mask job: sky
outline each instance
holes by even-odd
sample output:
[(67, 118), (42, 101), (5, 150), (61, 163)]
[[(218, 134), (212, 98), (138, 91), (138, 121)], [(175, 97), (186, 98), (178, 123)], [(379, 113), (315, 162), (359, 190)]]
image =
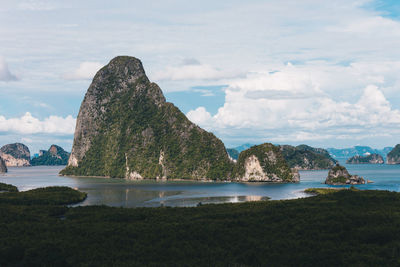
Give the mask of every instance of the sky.
[(306, 144), (314, 146), (339, 148), (363, 145), (379, 148), (400, 144), (400, 2), (377, 0), (337, 0), (325, 1), (315, 0), (185, 1), (181, 0), (147, 1), (93, 1), (0, 0), (0, 145), (17, 142), (25, 143), (34, 154), (54, 143), (71, 150), (77, 114), (85, 93), (96, 71), (117, 55), (129, 55), (141, 59), (149, 79), (161, 87), (168, 101), (172, 102), (195, 123), (212, 132), (224, 142), (227, 147), (234, 147), (245, 143)]

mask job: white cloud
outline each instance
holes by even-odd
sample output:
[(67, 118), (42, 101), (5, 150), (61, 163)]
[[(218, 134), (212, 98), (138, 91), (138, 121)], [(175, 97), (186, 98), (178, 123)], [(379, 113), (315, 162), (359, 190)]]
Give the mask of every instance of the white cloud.
[(63, 75), (63, 78), (67, 80), (87, 80), (92, 79), (98, 70), (103, 67), (103, 64), (102, 64), (98, 62), (82, 62), (77, 69), (71, 72), (67, 73)]
[(75, 129), (76, 119), (70, 115), (64, 118), (57, 116), (49, 116), (43, 120), (39, 120), (39, 119), (32, 116), (31, 113), (27, 112), (22, 117), (18, 118), (10, 118), (8, 119), (3, 116), (0, 116), (0, 132), (4, 132), (24, 134), (51, 134), (68, 135), (73, 134)]
[(212, 118), (210, 113), (206, 111), (207, 110), (203, 107), (198, 107), (197, 109), (193, 110), (190, 111), (186, 114), (189, 119), (190, 120), (195, 123), (204, 127), (205, 127), (211, 122)]
[(17, 80), (17, 77), (9, 71), (8, 65), (3, 57), (0, 57), (0, 81), (13, 81)]
[[(381, 129), (390, 129), (390, 134), (395, 135), (400, 133), (400, 110), (393, 108), (383, 93), (383, 86), (389, 81), (378, 78), (382, 75), (386, 77), (398, 71), (398, 64), (391, 64), (392, 69), (388, 68), (385, 63), (376, 63), (373, 69), (366, 70), (362, 63), (346, 66), (328, 65), (320, 62), (318, 67), (306, 65), (296, 66), (288, 64), (273, 72), (254, 73), (243, 79), (236, 79), (231, 81), (225, 91), (225, 103), (213, 117), (203, 106), (188, 112), (187, 117), (201, 126), (213, 131), (227, 141), (252, 133), (254, 139), (278, 142), (300, 142), (332, 139), (336, 140), (347, 139), (357, 140), (388, 135)], [(344, 80), (337, 82), (338, 87), (334, 87), (337, 77), (337, 73), (343, 73)], [(351, 93), (347, 95), (342, 93), (344, 88), (351, 88)], [(377, 85), (369, 83), (375, 81)]]

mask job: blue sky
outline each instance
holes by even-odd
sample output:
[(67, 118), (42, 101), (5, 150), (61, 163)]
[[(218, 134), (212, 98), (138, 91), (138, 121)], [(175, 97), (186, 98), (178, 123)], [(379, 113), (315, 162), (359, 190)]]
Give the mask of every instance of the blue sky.
[(21, 1), (1, 0), (0, 11), (0, 145), (15, 142), (24, 142), (35, 152), (56, 143), (70, 150), (79, 106), (95, 72), (117, 55), (128, 55), (140, 58), (150, 79), (159, 84), (167, 98), (181, 109), (192, 121), (213, 132), (229, 147), (247, 143), (271, 142), (285, 144), (306, 144), (323, 147), (344, 147), (356, 145), (369, 145), (375, 147), (393, 146), (400, 141), (400, 52), (400, 3), (396, 1), (346, 0), (326, 1), (313, 0), (253, 1), (186, 1), (180, 0), (156, 1), (68, 1), (25, 0)]

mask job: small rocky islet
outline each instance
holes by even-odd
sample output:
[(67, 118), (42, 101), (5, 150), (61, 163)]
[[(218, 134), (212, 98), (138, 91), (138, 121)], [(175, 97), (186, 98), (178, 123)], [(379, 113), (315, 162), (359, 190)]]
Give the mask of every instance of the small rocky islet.
[(349, 173), (345, 167), (338, 164), (328, 171), (328, 175), (325, 181), (325, 184), (334, 185), (350, 185), (365, 184), (365, 182), (364, 178), (357, 175), (353, 175), (349, 174)]

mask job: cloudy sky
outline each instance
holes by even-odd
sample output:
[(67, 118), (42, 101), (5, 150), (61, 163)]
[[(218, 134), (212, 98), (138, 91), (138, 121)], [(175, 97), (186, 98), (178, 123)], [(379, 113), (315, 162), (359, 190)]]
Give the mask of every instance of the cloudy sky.
[(150, 79), (159, 84), (167, 98), (181, 109), (192, 121), (213, 132), (229, 147), (247, 143), (259, 143), (266, 142), (296, 144), (304, 143), (322, 147), (346, 147), (356, 145), (368, 145), (379, 148), (400, 143), (400, 6), (398, 1), (348, 0), (214, 1), (186, 1), (182, 0), (146, 1), (90, 1), (0, 0), (0, 145), (15, 142), (22, 142), (28, 145), (33, 153), (56, 143), (70, 150), (79, 106), (95, 72), (117, 55), (128, 55), (140, 58)]

